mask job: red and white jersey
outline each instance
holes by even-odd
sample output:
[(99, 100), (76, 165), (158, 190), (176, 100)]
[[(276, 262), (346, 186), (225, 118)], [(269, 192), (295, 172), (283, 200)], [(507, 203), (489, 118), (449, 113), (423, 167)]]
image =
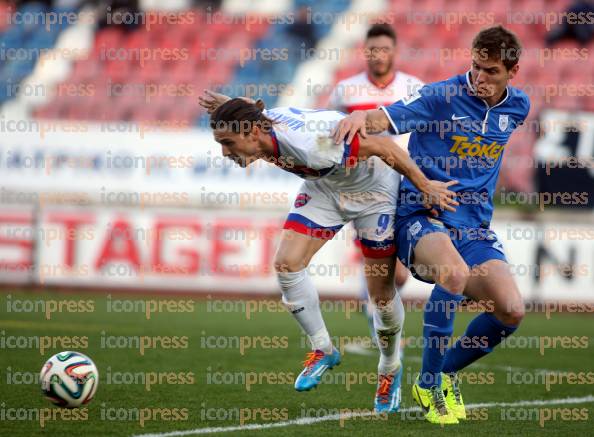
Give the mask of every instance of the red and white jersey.
[(317, 238), (330, 239), (347, 223), (352, 222), (366, 257), (381, 258), (393, 254), (395, 250), (393, 232), (400, 175), (375, 155), (358, 163), (359, 138), (355, 137), (351, 144), (344, 142), (336, 145), (331, 136), (332, 130), (346, 114), (332, 110), (315, 110), (290, 107), (282, 107), (265, 110), (265, 115), (274, 121), (270, 135), (273, 143), (273, 162), (282, 169), (296, 174), (304, 179), (283, 228)]
[(378, 157), (371, 157), (364, 162), (358, 163), (358, 137), (350, 144), (335, 144), (331, 136), (332, 131), (345, 114), (332, 110), (317, 110), (289, 107), (267, 109), (264, 114), (275, 122), (271, 135), (273, 140), (275, 164), (284, 170), (294, 173), (304, 179), (317, 181), (332, 191), (339, 189), (349, 191), (358, 191), (377, 188), (383, 189), (385, 184), (393, 188), (392, 181), (397, 174)]
[[(374, 83), (367, 73), (363, 72), (343, 80), (336, 85), (331, 94), (328, 103), (329, 109), (333, 109), (348, 113), (358, 110), (363, 110), (376, 109), (382, 106), (388, 105), (411, 95), (420, 89), (424, 84), (421, 80), (414, 76), (398, 71), (397, 70), (392, 81), (384, 86)], [(394, 140), (400, 145), (406, 149), (407, 147), (409, 134), (394, 136)]]

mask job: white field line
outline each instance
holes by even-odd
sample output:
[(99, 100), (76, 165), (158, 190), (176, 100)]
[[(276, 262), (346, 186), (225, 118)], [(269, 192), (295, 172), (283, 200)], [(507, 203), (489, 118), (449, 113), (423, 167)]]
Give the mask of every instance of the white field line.
[[(141, 434), (132, 437), (172, 437), (194, 435), (252, 430), (261, 430), (286, 427), (291, 426), (301, 426), (330, 421), (347, 420), (351, 418), (371, 416), (373, 412), (356, 412), (340, 414), (335, 414), (318, 417), (306, 417), (278, 422), (262, 424), (253, 424), (238, 426), (216, 427), (197, 428), (192, 430), (159, 433)], [(515, 407), (538, 406), (572, 404), (594, 403), (594, 394), (582, 397), (574, 397), (544, 400), (528, 400), (513, 402), (492, 402), (472, 404), (467, 406), (468, 409), (479, 408), (502, 407)], [(404, 413), (420, 411), (418, 407), (400, 409), (399, 413)]]

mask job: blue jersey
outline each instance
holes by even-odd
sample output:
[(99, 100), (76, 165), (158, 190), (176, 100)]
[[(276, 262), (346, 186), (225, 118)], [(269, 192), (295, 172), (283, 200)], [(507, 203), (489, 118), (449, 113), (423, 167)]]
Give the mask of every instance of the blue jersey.
[[(528, 114), (530, 106), (528, 96), (521, 90), (508, 86), (503, 99), (496, 105), (489, 107), (485, 101), (474, 95), (469, 72), (443, 81), (427, 85), (409, 97), (381, 109), (385, 112), (390, 121), (392, 132), (396, 134), (412, 132), (409, 142), (409, 152), (411, 157), (429, 179), (444, 181), (457, 180), (459, 184), (452, 186), (451, 190), (457, 192), (460, 204), (455, 212), (443, 211), (439, 219), (455, 227), (488, 227), (493, 213), (493, 197), (505, 147), (513, 130), (524, 121)], [(404, 178), (399, 193), (397, 215), (401, 217), (425, 210), (420, 192), (408, 179)]]

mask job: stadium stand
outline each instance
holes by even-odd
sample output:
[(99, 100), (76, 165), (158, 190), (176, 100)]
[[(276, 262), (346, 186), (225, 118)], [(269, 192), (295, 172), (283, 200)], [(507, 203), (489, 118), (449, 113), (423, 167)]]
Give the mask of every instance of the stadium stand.
[[(562, 0), (474, 1), (414, 0), (392, 0), (389, 7), (388, 16), (395, 18), (394, 26), (398, 34), (400, 55), (398, 60), (400, 69), (421, 78), (426, 82), (438, 81), (466, 70), (470, 63), (470, 53), (461, 51), (461, 48), (469, 47), (473, 35), (484, 25), (470, 23), (469, 12), (479, 14), (488, 11), (492, 16), (484, 16), (489, 20), (507, 23), (512, 19), (508, 27), (517, 33), (522, 42), (524, 50), (519, 74), (513, 82), (515, 86), (525, 90), (531, 98), (531, 111), (528, 122), (535, 123), (544, 108), (554, 108), (575, 111), (594, 111), (594, 95), (574, 95), (577, 87), (594, 83), (594, 58), (588, 55), (594, 50), (594, 41), (583, 47), (571, 40), (564, 40), (546, 48), (545, 41), (548, 30), (544, 20), (537, 25), (526, 25), (521, 21), (526, 19), (525, 11), (564, 11), (569, 2)], [(532, 179), (529, 173), (513, 171), (508, 164), (515, 159), (529, 158), (533, 156), (534, 133), (519, 130), (512, 137), (506, 154), (500, 181), (511, 190), (528, 191), (532, 188)], [(333, 84), (364, 69), (365, 59), (348, 58), (336, 70)], [(463, 26), (447, 25), (448, 13), (460, 20), (469, 20)], [(432, 24), (432, 35), (427, 35), (424, 26), (414, 26), (415, 19), (420, 24)], [(328, 98), (324, 95), (319, 97), (316, 104), (320, 105)], [(565, 89), (552, 84), (566, 84)]]
[[(314, 3), (301, 0), (292, 2), (257, 2), (257, 20), (252, 20), (226, 10), (223, 2), (217, 24), (211, 24), (213, 8), (190, 8), (180, 13), (194, 19), (174, 25), (166, 22), (151, 26), (91, 26), (92, 41), (83, 56), (62, 61), (62, 73), (46, 82), (53, 85), (53, 92), (44, 99), (28, 97), (26, 101), (27, 111), (37, 118), (101, 121), (171, 122), (183, 126), (204, 126), (207, 119), (195, 101), (204, 88), (215, 88), (234, 95), (256, 93), (269, 106), (304, 101), (295, 96), (278, 100), (283, 90), (303, 78), (295, 73), (310, 60), (303, 57), (303, 50), (310, 45), (322, 46), (325, 38), (353, 40), (347, 28), (334, 24), (336, 32), (331, 36), (333, 24), (322, 21), (296, 26)], [(543, 108), (594, 111), (594, 96), (563, 92), (564, 87), (557, 87), (553, 95), (548, 84), (567, 84), (565, 89), (594, 82), (593, 57), (579, 55), (594, 50), (594, 41), (583, 47), (573, 40), (563, 40), (546, 48), (546, 36), (550, 29), (544, 21), (538, 25), (524, 25), (522, 11), (563, 11), (569, 2), (562, 0), (489, 0), (485, 1), (425, 0), (393, 0), (383, 2), (384, 17), (395, 25), (399, 40), (399, 68), (428, 82), (440, 80), (465, 70), (469, 64), (470, 55), (466, 49), (472, 37), (485, 21), (506, 22), (520, 37), (525, 49), (519, 74), (513, 84), (528, 91), (532, 102), (530, 121), (535, 121)], [(17, 96), (18, 85), (33, 73), (42, 51), (59, 45), (58, 38), (65, 33), (65, 25), (42, 26), (27, 24), (11, 24), (10, 13), (69, 12), (75, 9), (49, 7), (37, 2), (24, 2), (18, 8), (7, 2), (0, 6), (0, 47), (6, 52), (10, 49), (27, 49), (34, 56), (0, 60), (0, 81), (9, 85), (0, 88), (0, 102), (4, 103)], [(359, 43), (337, 62), (317, 61), (317, 68), (320, 77), (330, 74), (330, 85), (363, 69), (364, 61)], [(526, 132), (518, 132), (512, 138), (506, 160), (532, 155), (532, 138)], [(316, 14), (349, 12), (356, 1), (336, 0), (315, 4)], [(501, 181), (519, 190), (529, 189), (532, 180), (524, 173), (504, 170)], [(327, 86), (323, 92), (305, 101), (307, 105), (323, 105), (331, 88)], [(280, 20), (272, 24), (266, 18), (272, 14), (293, 14), (294, 20)], [(475, 24), (468, 17), (468, 13), (485, 14), (482, 22)], [(432, 35), (426, 35), (426, 27), (417, 24), (431, 24)], [(176, 54), (167, 59), (162, 50)], [(149, 14), (164, 14), (160, 11), (143, 11)], [(265, 51), (273, 56), (261, 56)], [(142, 51), (150, 54), (143, 58)]]
[(75, 10), (68, 7), (49, 7), (39, 2), (26, 2), (17, 7), (8, 3), (0, 4), (0, 49), (3, 53), (0, 57), (0, 82), (7, 85), (0, 88), (0, 104), (14, 97), (22, 80), (32, 72), (42, 52), (52, 47), (55, 43), (59, 35), (67, 26), (66, 22), (57, 23), (53, 25), (39, 25), (33, 20), (16, 20), (11, 19), (13, 12), (15, 17), (37, 17), (47, 13), (66, 14)]

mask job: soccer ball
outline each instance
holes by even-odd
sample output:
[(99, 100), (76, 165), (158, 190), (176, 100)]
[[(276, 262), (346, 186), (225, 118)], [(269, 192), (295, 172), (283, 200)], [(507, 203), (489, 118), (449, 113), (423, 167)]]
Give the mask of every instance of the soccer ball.
[(91, 401), (96, 392), (98, 384), (99, 376), (97, 368), (91, 359), (85, 355), (78, 352), (65, 351), (56, 354), (47, 360), (40, 372), (41, 389), (44, 395), (53, 403), (61, 407), (72, 408), (78, 407)]

